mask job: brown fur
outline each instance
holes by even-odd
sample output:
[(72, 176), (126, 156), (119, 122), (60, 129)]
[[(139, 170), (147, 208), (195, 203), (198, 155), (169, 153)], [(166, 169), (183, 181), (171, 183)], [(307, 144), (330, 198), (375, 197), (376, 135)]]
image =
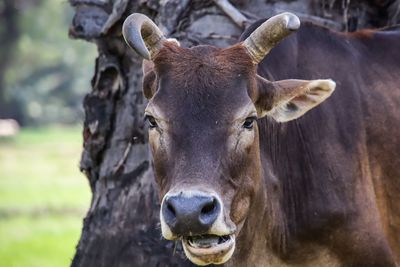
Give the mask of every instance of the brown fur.
[[(400, 262), (400, 205), (400, 156), (400, 142), (398, 136), (400, 129), (400, 80), (399, 33), (363, 32), (350, 35), (339, 34), (307, 23), (299, 32), (278, 45), (258, 67), (258, 74), (271, 80), (332, 78), (339, 86), (330, 99), (298, 120), (282, 124), (267, 118), (260, 119), (255, 127), (255, 140), (243, 149), (227, 148), (227, 138), (233, 134), (229, 127), (235, 118), (234, 114), (250, 101), (271, 105), (271, 99), (257, 99), (268, 96), (268, 90), (263, 94), (263, 83), (257, 80), (255, 67), (241, 44), (226, 49), (204, 46), (186, 49), (167, 42), (154, 61), (154, 69), (148, 72), (144, 79), (145, 96), (163, 113), (167, 125), (159, 132), (161, 143), (164, 147), (153, 152), (157, 180), (161, 190), (161, 198), (171, 187), (200, 185), (214, 190), (223, 197), (228, 222), (238, 225), (237, 248), (233, 258), (224, 266), (331, 266), (354, 267), (396, 267)], [(244, 38), (259, 25), (255, 24), (244, 34)]]
[[(197, 46), (196, 49), (184, 48), (176, 45), (175, 43), (167, 41), (162, 49), (156, 56), (154, 60), (157, 72), (160, 73), (167, 69), (174, 72), (174, 78), (180, 81), (184, 81), (187, 79), (207, 77), (210, 75), (219, 77), (221, 79), (228, 79), (237, 74), (250, 74), (254, 69), (254, 65), (241, 43), (225, 49), (220, 49), (215, 47), (205, 46)], [(207, 79), (199, 79), (199, 83), (207, 82)], [(208, 49), (210, 53), (203, 53)]]

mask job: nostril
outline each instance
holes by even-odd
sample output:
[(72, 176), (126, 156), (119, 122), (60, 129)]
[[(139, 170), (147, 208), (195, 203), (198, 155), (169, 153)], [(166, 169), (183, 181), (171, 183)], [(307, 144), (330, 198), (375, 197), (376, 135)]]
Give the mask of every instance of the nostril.
[(79, 25), (75, 27), (75, 31), (79, 33), (84, 32), (84, 29), (82, 25)]
[(176, 212), (172, 204), (171, 206), (171, 203), (168, 203), (167, 205), (167, 209), (175, 218), (176, 216)]
[(216, 199), (213, 199), (213, 201), (209, 203), (208, 203), (202, 208), (201, 213), (202, 214), (207, 214), (212, 213), (215, 209), (217, 205), (216, 203)]

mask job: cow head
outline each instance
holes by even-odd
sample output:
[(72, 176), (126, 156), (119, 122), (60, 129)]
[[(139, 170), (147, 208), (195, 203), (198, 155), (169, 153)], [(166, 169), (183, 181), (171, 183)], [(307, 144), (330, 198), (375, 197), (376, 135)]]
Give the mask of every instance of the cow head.
[(162, 234), (166, 239), (173, 240), (181, 239), (187, 257), (194, 263), (200, 265), (221, 264), (227, 261), (234, 253), (236, 241), (240, 239), (242, 229), (251, 214), (266, 196), (263, 188), (257, 119), (265, 116), (269, 116), (280, 122), (296, 119), (326, 99), (336, 87), (332, 80), (288, 80), (271, 82), (257, 75), (256, 66), (277, 43), (300, 26), (299, 20), (294, 14), (284, 13), (268, 20), (257, 29), (243, 42), (225, 49), (208, 46), (197, 46), (189, 49), (180, 47), (177, 41), (166, 39), (154, 23), (144, 15), (134, 14), (127, 18), (123, 27), (123, 34), (128, 44), (139, 54), (144, 57), (144, 94), (149, 101), (145, 113), (149, 126), (149, 141), (153, 157), (156, 179), (160, 190), (161, 208), (160, 215)]

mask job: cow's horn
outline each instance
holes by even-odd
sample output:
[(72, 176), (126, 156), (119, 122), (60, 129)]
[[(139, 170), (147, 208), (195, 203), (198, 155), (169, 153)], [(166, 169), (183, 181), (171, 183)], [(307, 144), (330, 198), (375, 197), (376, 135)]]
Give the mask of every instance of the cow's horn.
[(268, 54), (271, 49), (275, 46), (282, 40), (291, 33), (299, 29), (300, 25), (300, 21), (297, 16), (288, 12), (286, 12), (275, 16), (271, 18), (266, 21), (261, 25), (244, 41), (244, 45), (247, 49), (254, 63), (257, 64)]
[(134, 13), (127, 17), (123, 25), (122, 30), (125, 40), (131, 48), (135, 50), (138, 54), (145, 58), (149, 60), (153, 59), (154, 57), (162, 47), (163, 40), (165, 40), (164, 35), (154, 22), (146, 16), (138, 13)]

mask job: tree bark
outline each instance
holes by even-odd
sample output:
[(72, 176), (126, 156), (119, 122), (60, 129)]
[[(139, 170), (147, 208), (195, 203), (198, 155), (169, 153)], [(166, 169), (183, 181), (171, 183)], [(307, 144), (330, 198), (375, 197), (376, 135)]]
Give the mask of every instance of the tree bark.
[(144, 126), (143, 111), (146, 105), (141, 86), (142, 72), (141, 67), (142, 59), (127, 47), (121, 35), (121, 26), (125, 17), (134, 12), (141, 12), (154, 19), (167, 36), (176, 38), (185, 46), (200, 44), (210, 44), (223, 47), (235, 43), (239, 37), (244, 26), (259, 18), (268, 17), (283, 11), (294, 11), (302, 20), (310, 20), (338, 30), (354, 30), (365, 27), (380, 27), (398, 22), (399, 18), (400, 1), (380, 0), (359, 1), (341, 0), (295, 0), (291, 1), (237, 0), (230, 3), (241, 12), (231, 12), (229, 8), (224, 8), (225, 1), (183, 0), (171, 0), (167, 1), (155, 0), (69, 0), (76, 12), (70, 30), (70, 37), (84, 39), (97, 45), (99, 54), (96, 62), (91, 92), (84, 99), (85, 118), (83, 127), (84, 145), (80, 167), (88, 178), (93, 195), (90, 208), (85, 218), (82, 233), (72, 265), (76, 267), (169, 266), (193, 266), (184, 256), (179, 242), (171, 242), (162, 240), (159, 223), (159, 204), (157, 188), (154, 182), (149, 149), (147, 145), (147, 131)]

